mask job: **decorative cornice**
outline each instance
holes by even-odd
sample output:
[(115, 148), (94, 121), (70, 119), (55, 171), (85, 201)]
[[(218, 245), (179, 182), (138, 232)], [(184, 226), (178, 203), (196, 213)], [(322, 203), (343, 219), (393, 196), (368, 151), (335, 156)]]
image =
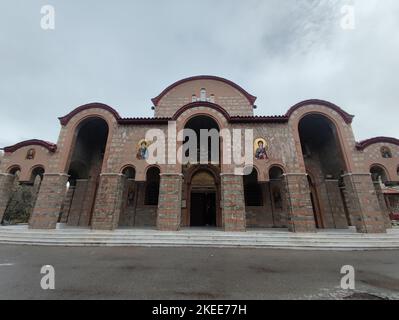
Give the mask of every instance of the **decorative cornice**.
[(199, 75), (201, 76), (196, 76), (183, 79), (176, 82), (169, 86), (164, 90), (156, 97), (152, 99), (151, 100), (155, 106), (157, 106), (162, 98), (170, 91), (174, 88), (178, 86), (187, 82), (198, 80), (212, 80), (219, 81), (231, 86), (236, 89), (244, 95), (251, 105), (255, 105), (254, 104), (256, 100), (258, 98), (250, 94), (240, 86), (233, 82), (224, 78), (219, 77), (215, 76), (205, 75)]
[(36, 139), (31, 139), (33, 140), (28, 140), (21, 142), (18, 143), (14, 145), (6, 147), (3, 150), (7, 153), (12, 153), (16, 151), (21, 148), (28, 146), (35, 146), (33, 145), (41, 146), (45, 148), (49, 151), (53, 153), (57, 150), (57, 145), (50, 142), (45, 141)]
[(390, 137), (374, 137), (357, 143), (355, 147), (359, 150), (363, 150), (367, 148), (369, 146), (373, 144), (380, 143), (386, 143), (393, 144), (397, 146), (399, 146), (399, 139), (394, 138)]

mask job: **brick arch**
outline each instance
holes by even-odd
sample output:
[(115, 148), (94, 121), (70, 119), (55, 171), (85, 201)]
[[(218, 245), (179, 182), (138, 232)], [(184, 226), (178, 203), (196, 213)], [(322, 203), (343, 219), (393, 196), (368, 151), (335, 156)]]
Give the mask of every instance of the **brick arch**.
[(17, 171), (21, 172), (22, 170), (21, 166), (19, 165), (14, 164), (14, 165), (9, 166), (6, 171), (9, 174), (15, 175)]
[(155, 106), (157, 106), (164, 96), (168, 94), (170, 91), (179, 86), (183, 84), (191, 81), (204, 80), (213, 80), (224, 83), (225, 84), (232, 87), (241, 93), (248, 101), (250, 105), (254, 104), (257, 98), (249, 93), (241, 87), (235, 83), (231, 81), (221, 77), (206, 75), (202, 75), (200, 76), (196, 76), (183, 79), (176, 82), (169, 86), (165, 89), (156, 97), (152, 99), (152, 103), (153, 102)]
[(120, 173), (123, 174), (123, 172), (127, 169), (133, 169), (135, 177), (133, 178), (136, 179), (137, 170), (135, 166), (132, 164), (127, 164), (121, 167), (123, 168), (120, 169)]
[(373, 163), (373, 164), (369, 166), (369, 171), (371, 174), (371, 170), (374, 168), (377, 168), (382, 169), (386, 177), (387, 181), (391, 181), (391, 178), (390, 173), (386, 166), (380, 163)]
[(36, 169), (42, 169), (44, 174), (46, 171), (46, 169), (44, 165), (40, 164), (34, 166), (30, 169), (29, 174), (30, 180), (33, 182), (32, 180), (34, 180), (33, 178), (33, 174)]
[(204, 116), (209, 117), (214, 120), (217, 124), (220, 131), (224, 128), (228, 127), (229, 116), (228, 115), (223, 108), (215, 104), (204, 103), (200, 103), (194, 105), (190, 104), (180, 109), (180, 111), (175, 115), (174, 119), (177, 123), (177, 131), (182, 130), (190, 120), (198, 116)]
[(268, 168), (268, 172), (269, 179), (270, 181), (270, 173), (273, 168), (277, 168), (281, 170), (284, 175), (286, 172), (284, 165), (283, 165), (280, 163), (275, 163), (271, 164)]
[(64, 141), (62, 150), (60, 155), (61, 159), (61, 169), (64, 173), (67, 171), (71, 161), (79, 132), (82, 127), (91, 120), (99, 119), (104, 121), (107, 125), (108, 131), (107, 141), (103, 163), (103, 167), (107, 165), (107, 160), (109, 156), (110, 143), (114, 132), (114, 125), (116, 122), (113, 115), (107, 110), (89, 108), (91, 109), (85, 109), (82, 111), (90, 110), (90, 113), (78, 113), (74, 114), (72, 118), (68, 122), (65, 126)]
[(111, 114), (116, 120), (120, 120), (121, 118), (119, 114), (116, 110), (109, 106), (105, 104), (99, 103), (89, 103), (91, 104), (86, 104), (78, 107), (76, 108), (68, 114), (62, 117), (59, 117), (59, 122), (60, 120), (61, 125), (65, 126), (77, 115), (88, 110), (99, 109), (103, 110)]
[(204, 165), (196, 165), (198, 166), (194, 166), (189, 169), (186, 174), (186, 180), (188, 184), (191, 184), (192, 178), (198, 173), (202, 171), (205, 171), (211, 173), (215, 180), (215, 184), (218, 185), (220, 184), (220, 171), (215, 168), (214, 166)]
[(297, 111), (304, 107), (311, 106), (311, 105), (315, 106), (319, 106), (327, 108), (335, 112), (336, 113), (348, 124), (352, 123), (354, 116), (348, 113), (342, 109), (338, 106), (330, 102), (323, 100), (316, 99), (312, 99), (310, 100), (306, 100), (299, 103), (291, 107), (287, 112), (285, 116), (289, 118)]
[[(299, 127), (301, 120), (310, 115), (319, 115), (325, 118), (333, 124), (336, 130), (336, 137), (338, 145), (341, 151), (345, 166), (348, 172), (353, 172), (355, 167), (352, 155), (352, 150), (355, 146), (355, 142), (352, 136), (345, 130), (345, 126), (350, 126), (350, 124), (333, 108), (329, 106), (313, 104), (300, 104), (291, 114), (289, 120), (289, 124), (292, 130), (298, 157), (302, 171), (305, 172), (305, 166), (302, 154), (301, 143), (299, 132)], [(353, 142), (353, 148), (349, 143)]]

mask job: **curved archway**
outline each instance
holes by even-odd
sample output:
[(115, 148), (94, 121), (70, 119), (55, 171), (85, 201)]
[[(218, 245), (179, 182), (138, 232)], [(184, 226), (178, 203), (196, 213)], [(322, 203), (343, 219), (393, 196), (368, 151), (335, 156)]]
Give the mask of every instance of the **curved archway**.
[(67, 171), (70, 176), (69, 180), (70, 186), (68, 191), (70, 195), (70, 199), (66, 199), (69, 203), (64, 205), (69, 208), (69, 212), (63, 211), (60, 220), (65, 221), (72, 226), (89, 226), (91, 223), (99, 182), (100, 175), (102, 170), (103, 162), (109, 134), (109, 126), (107, 121), (101, 117), (97, 116), (88, 116), (76, 125), (73, 145), (70, 152), (70, 156), (67, 167)]
[(220, 162), (220, 137), (219, 135), (220, 127), (217, 121), (212, 117), (208, 115), (201, 115), (195, 115), (188, 119), (184, 127), (184, 150), (183, 159), (182, 163), (199, 164), (197, 163), (206, 164), (212, 163), (217, 166)]
[(272, 180), (281, 180), (283, 176), (285, 171), (284, 170), (281, 166), (277, 165), (274, 165), (270, 167), (269, 172), (269, 179)]
[(20, 173), (21, 171), (21, 167), (18, 165), (14, 165), (10, 166), (7, 170), (7, 173), (12, 175), (16, 175)]
[(214, 227), (221, 226), (220, 208), (219, 204), (220, 198), (220, 190), (218, 181), (215, 172), (206, 166), (200, 166), (189, 173), (188, 196), (189, 208), (188, 225), (192, 227)]
[(145, 205), (150, 206), (157, 206), (158, 204), (159, 199), (160, 179), (160, 169), (157, 167), (153, 166), (147, 169), (146, 176), (145, 197)]
[(326, 115), (312, 112), (304, 115), (299, 122), (298, 126), (298, 130), (305, 167), (309, 178), (310, 195), (316, 224), (318, 228), (348, 228), (348, 222), (345, 214), (345, 199), (342, 198), (340, 179), (343, 173), (348, 171), (346, 158), (343, 152), (343, 146), (336, 123)]
[(123, 202), (121, 212), (119, 218), (119, 227), (126, 227), (135, 226), (136, 222), (136, 217), (137, 195), (137, 188), (135, 179), (136, 175), (136, 171), (134, 165), (127, 165), (122, 168), (121, 172), (123, 176), (123, 193), (122, 200)]
[(36, 166), (31, 169), (30, 182), (33, 183), (34, 183), (36, 178), (39, 177), (41, 182), (41, 180), (43, 180), (44, 175), (45, 171), (44, 167), (40, 165), (38, 166)]
[(375, 164), (370, 167), (370, 171), (373, 182), (376, 183), (380, 182), (384, 184), (389, 180), (388, 173), (388, 172), (384, 166), (379, 164)]
[(122, 171), (121, 171), (124, 176), (128, 179), (130, 179), (134, 180), (136, 175), (136, 172), (135, 167), (131, 165), (126, 165), (128, 166), (123, 167)]

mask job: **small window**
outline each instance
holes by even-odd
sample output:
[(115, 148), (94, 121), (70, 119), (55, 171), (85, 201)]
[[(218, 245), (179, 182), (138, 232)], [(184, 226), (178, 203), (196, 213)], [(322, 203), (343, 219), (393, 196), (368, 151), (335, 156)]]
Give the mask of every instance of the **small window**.
[(399, 177), (399, 166), (398, 164), (397, 170), (397, 174)]
[(33, 160), (35, 157), (35, 149), (29, 149), (27, 152), (26, 159), (29, 160)]
[(387, 147), (382, 147), (381, 150), (381, 154), (383, 158), (392, 158), (392, 154), (390, 149)]
[(205, 88), (202, 88), (200, 92), (200, 101), (207, 101), (207, 92)]

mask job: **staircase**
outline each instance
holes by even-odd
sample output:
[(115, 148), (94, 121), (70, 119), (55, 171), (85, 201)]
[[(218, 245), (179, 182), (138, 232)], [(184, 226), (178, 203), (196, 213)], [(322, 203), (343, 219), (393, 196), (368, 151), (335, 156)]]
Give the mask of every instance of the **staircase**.
[(97, 231), (80, 228), (61, 228), (54, 230), (32, 230), (25, 226), (8, 226), (0, 227), (0, 244), (40, 245), (45, 246), (133, 246), (156, 247), (204, 247), (227, 248), (265, 248), (311, 250), (368, 250), (399, 249), (399, 229), (390, 229), (387, 234), (360, 234), (350, 230), (325, 230), (312, 234), (302, 234), (292, 233), (285, 230), (250, 230), (244, 233), (231, 233), (213, 229), (186, 229), (176, 232), (163, 232), (152, 229), (120, 229), (113, 231)]

